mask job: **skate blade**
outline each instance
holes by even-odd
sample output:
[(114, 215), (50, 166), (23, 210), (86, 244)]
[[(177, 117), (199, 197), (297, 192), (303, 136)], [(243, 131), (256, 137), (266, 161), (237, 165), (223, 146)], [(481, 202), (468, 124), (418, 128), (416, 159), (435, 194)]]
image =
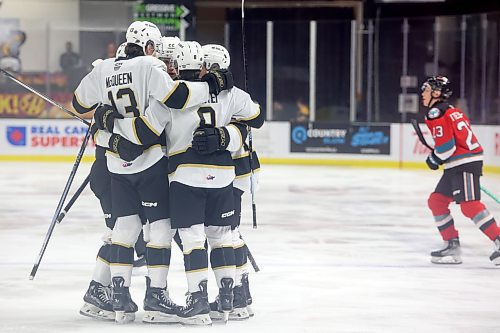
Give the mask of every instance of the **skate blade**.
[(442, 257), (431, 257), (431, 263), (438, 264), (461, 264), (462, 262), (461, 258), (456, 256), (446, 256)]
[(244, 308), (234, 308), (229, 314), (229, 320), (232, 321), (246, 320), (249, 319), (250, 316), (248, 312), (246, 307)]
[(498, 257), (494, 259), (490, 259), (494, 265), (498, 265), (496, 266), (500, 265), (500, 257)]
[(251, 306), (248, 304), (246, 308), (249, 315), (249, 317), (253, 317), (254, 316), (254, 312)]
[(129, 323), (135, 321), (135, 312), (129, 313), (122, 311), (115, 311), (115, 322), (119, 324), (124, 324)]
[(176, 315), (172, 315), (163, 313), (159, 311), (146, 311), (144, 315), (142, 320), (144, 323), (159, 324), (175, 324), (179, 323), (179, 317)]
[(113, 311), (109, 311), (101, 309), (91, 304), (85, 302), (81, 309), (80, 308), (80, 313), (81, 315), (100, 320), (111, 321), (115, 320), (115, 314)]
[(212, 325), (212, 321), (210, 318), (209, 314), (199, 314), (201, 315), (196, 315), (192, 317), (185, 318), (179, 317), (179, 322), (184, 325), (185, 325), (207, 326)]
[(220, 321), (224, 319), (224, 314), (222, 312), (216, 311), (210, 311), (209, 316), (213, 321)]

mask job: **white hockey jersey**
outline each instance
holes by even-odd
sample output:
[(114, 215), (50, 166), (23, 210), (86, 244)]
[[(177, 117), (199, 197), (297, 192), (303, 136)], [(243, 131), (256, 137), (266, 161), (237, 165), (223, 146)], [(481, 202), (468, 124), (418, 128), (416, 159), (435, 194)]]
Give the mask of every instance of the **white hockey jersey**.
[[(144, 116), (149, 105), (153, 100), (166, 105), (180, 109), (197, 105), (205, 102), (209, 97), (208, 84), (201, 82), (189, 82), (173, 81), (167, 73), (166, 65), (161, 61), (151, 56), (141, 56), (130, 59), (106, 59), (96, 66), (81, 82), (74, 94), (73, 105), (78, 112), (85, 113), (95, 108), (100, 103), (112, 105), (129, 121), (133, 124), (138, 117)], [(117, 154), (107, 152), (107, 162), (110, 172), (121, 174), (130, 174), (142, 171), (153, 165), (164, 156), (159, 143), (151, 145), (143, 154), (133, 161), (129, 162), (121, 160)], [(110, 134), (99, 130), (94, 137), (98, 145), (108, 147)], [(136, 141), (141, 145), (140, 139), (136, 134)]]
[[(239, 88), (235, 87), (227, 91), (223, 91), (217, 96), (211, 96), (207, 103), (194, 107), (189, 107), (183, 110), (171, 109), (160, 103), (152, 101), (142, 120), (148, 123), (149, 130), (159, 133), (165, 129), (167, 140), (167, 145), (169, 161), (169, 178), (170, 182), (176, 181), (189, 186), (205, 188), (220, 188), (230, 185), (235, 177), (235, 169), (230, 152), (240, 149), (243, 143), (240, 131), (234, 126), (228, 125), (232, 119), (239, 120), (246, 120), (256, 118), (260, 113), (260, 106), (253, 102), (248, 94)], [(202, 155), (195, 151), (191, 146), (194, 132), (200, 125), (218, 127), (227, 126), (230, 137), (230, 141), (226, 151), (218, 152), (207, 155)], [(126, 119), (115, 120), (114, 132), (121, 135), (135, 143), (139, 143), (133, 134), (138, 130), (137, 125)]]

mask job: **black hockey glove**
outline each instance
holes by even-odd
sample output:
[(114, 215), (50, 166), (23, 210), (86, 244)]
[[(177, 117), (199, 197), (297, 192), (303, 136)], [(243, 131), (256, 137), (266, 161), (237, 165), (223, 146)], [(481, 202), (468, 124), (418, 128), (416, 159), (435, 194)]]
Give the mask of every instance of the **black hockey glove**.
[(120, 136), (116, 134), (112, 134), (109, 140), (109, 148), (112, 152), (117, 153), (122, 160), (129, 162), (134, 160), (142, 154), (144, 149), (143, 146), (137, 145)]
[(95, 123), (98, 129), (102, 130), (106, 130), (111, 133), (113, 132), (114, 124), (114, 119), (123, 119), (124, 117), (116, 110), (112, 106), (104, 104), (98, 107), (94, 113), (94, 117)]
[(211, 70), (201, 78), (201, 81), (207, 82), (209, 86), (209, 90), (210, 94), (218, 95), (221, 91), (225, 90), (230, 89), (234, 86), (234, 82), (232, 73), (228, 70), (222, 69), (217, 70)]
[(195, 130), (193, 137), (192, 144), (192, 148), (201, 154), (209, 154), (213, 153), (217, 151), (222, 151), (226, 150), (230, 140), (229, 134), (228, 130), (224, 127), (218, 127), (216, 128), (210, 127)]
[(438, 157), (437, 157), (433, 150), (429, 155), (426, 160), (426, 162), (428, 166), (431, 170), (438, 170), (440, 165), (444, 163), (445, 162)]

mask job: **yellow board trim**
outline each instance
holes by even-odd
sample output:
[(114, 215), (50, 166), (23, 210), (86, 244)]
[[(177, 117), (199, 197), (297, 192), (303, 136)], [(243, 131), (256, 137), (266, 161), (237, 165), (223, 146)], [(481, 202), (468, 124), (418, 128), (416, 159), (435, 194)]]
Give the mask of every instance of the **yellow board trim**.
[[(74, 162), (76, 158), (76, 154), (75, 156), (66, 155), (68, 156), (62, 155), (0, 155), (0, 162)], [(95, 156), (83, 156), (81, 162), (91, 162), (95, 161)]]

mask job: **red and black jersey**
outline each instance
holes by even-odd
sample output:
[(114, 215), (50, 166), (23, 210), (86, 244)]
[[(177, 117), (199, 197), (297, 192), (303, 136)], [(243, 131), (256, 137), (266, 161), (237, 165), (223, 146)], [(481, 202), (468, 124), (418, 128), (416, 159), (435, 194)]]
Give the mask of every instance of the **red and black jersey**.
[(444, 161), (444, 168), (447, 169), (460, 165), (476, 161), (483, 161), (483, 149), (473, 132), (468, 118), (461, 110), (445, 102), (441, 102), (434, 105), (427, 113), (425, 119), (426, 124), (432, 134), (435, 144), (434, 151), (437, 157)]

